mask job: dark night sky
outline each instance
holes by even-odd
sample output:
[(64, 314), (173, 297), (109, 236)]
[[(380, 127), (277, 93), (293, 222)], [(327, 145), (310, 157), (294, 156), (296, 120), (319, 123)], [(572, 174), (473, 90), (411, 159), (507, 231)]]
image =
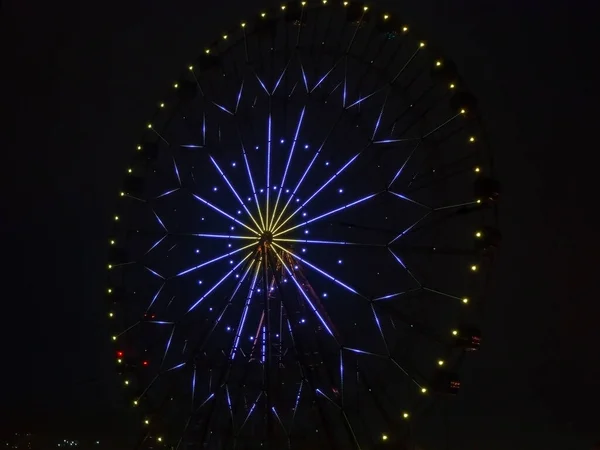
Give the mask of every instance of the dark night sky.
[[(5, 112), (4, 168), (3, 231), (4, 236), (2, 356), (1, 427), (23, 426), (34, 431), (44, 428), (60, 431), (85, 429), (100, 434), (113, 423), (125, 427), (113, 375), (102, 297), (109, 217), (128, 156), (156, 101), (179, 72), (215, 34), (256, 11), (258, 4), (236, 0), (222, 0), (208, 8), (200, 2), (130, 0), (126, 2), (4, 2), (2, 17)], [(403, 3), (398, 12), (455, 60), (482, 106), (497, 157), (498, 172), (505, 185), (500, 214), (504, 243), (499, 255), (493, 296), (486, 311), (485, 346), (472, 367), (451, 418), (453, 448), (476, 449), (589, 448), (600, 421), (600, 362), (596, 278), (598, 242), (595, 230), (597, 125), (592, 123), (598, 112), (591, 18), (586, 2), (548, 2), (513, 0), (494, 2), (423, 0)]]

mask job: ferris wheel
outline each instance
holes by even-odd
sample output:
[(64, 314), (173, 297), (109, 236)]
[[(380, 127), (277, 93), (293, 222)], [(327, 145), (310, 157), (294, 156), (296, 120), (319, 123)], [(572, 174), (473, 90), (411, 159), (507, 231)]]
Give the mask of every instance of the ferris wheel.
[(493, 254), (501, 239), (495, 220), (500, 184), (492, 177), (492, 160), (481, 128), (476, 99), (466, 91), (453, 65), (397, 17), (357, 2), (296, 2), (262, 12), (222, 34), (176, 79), (145, 129), (124, 180), (110, 240), (108, 298), (118, 372), (141, 430), (138, 448), (270, 449), (340, 449), (403, 448), (410, 439), (410, 424), (441, 396), (454, 395), (460, 390), (459, 365), (468, 353), (479, 349), (482, 336), (477, 324)]

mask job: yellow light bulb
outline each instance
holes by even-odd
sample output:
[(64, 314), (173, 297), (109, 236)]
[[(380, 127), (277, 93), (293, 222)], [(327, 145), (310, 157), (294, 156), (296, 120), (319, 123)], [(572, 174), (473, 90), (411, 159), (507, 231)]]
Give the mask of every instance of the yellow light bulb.
[(482, 236), (482, 233), (480, 232), (476, 232), (475, 235), (478, 239), (479, 238)]
[(228, 39), (228, 35), (223, 35), (223, 39), (226, 40)]
[(452, 330), (452, 334), (453, 336), (457, 336), (458, 335), (458, 331), (456, 330)]
[(117, 359), (117, 363), (120, 364), (122, 363), (122, 360), (121, 359)]
[(327, 4), (327, 0), (323, 0), (323, 4)]
[(480, 198), (479, 200), (478, 198), (476, 201), (477, 204), (480, 204), (481, 202)]
[(112, 269), (113, 266), (110, 264), (108, 266), (109, 271), (111, 269)]
[(120, 196), (122, 197), (125, 196), (125, 192), (120, 192)]
[(472, 265), (471, 267), (471, 271), (473, 271), (474, 272), (478, 270), (478, 266), (476, 265)]
[(109, 316), (110, 318), (114, 317), (114, 313), (113, 312), (109, 312)]
[(138, 151), (142, 149), (141, 145), (138, 145), (137, 148)]
[(344, 7), (348, 6), (348, 2), (346, 1), (344, 1), (343, 6), (346, 6)]
[(118, 221), (119, 220), (119, 216), (115, 216), (114, 219), (116, 221)]
[(112, 336), (112, 340), (115, 341), (117, 340), (117, 336)]
[(160, 103), (160, 108), (164, 108), (165, 106), (165, 104), (164, 103)]
[(246, 24), (245, 22), (242, 22), (241, 25), (242, 28), (245, 28)]
[[(478, 173), (480, 172), (480, 168), (479, 167), (475, 167), (474, 170), (477, 174)], [(479, 203), (479, 200), (478, 201)]]
[(455, 88), (455, 84), (451, 83), (449, 86), (450, 89), (454, 89)]
[(386, 14), (383, 16), (384, 20), (388, 20), (389, 16), (389, 15)]
[(125, 385), (129, 385), (129, 381), (127, 380), (125, 380), (124, 383)]
[(466, 114), (466, 110), (465, 109), (461, 109), (460, 112), (460, 114), (464, 114), (462, 115)]
[(109, 287), (107, 291), (109, 295), (110, 294), (112, 293), (112, 289), (110, 288)]
[(114, 240), (110, 240), (110, 244), (113, 245), (115, 244), (115, 241)]
[(306, 5), (306, 1), (302, 1), (301, 4), (303, 6), (305, 6)]
[(176, 89), (178, 88), (178, 83), (176, 83), (172, 86)]
[(261, 13), (261, 17), (264, 17), (262, 18), (266, 17), (266, 13), (262, 12), (264, 13)]
[(368, 10), (368, 6), (364, 6), (363, 10), (366, 11)]
[(475, 142), (475, 140), (476, 140), (474, 136), (472, 136), (469, 138), (469, 142)]
[(134, 406), (137, 406), (138, 405), (138, 401), (136, 400), (133, 401)]
[(421, 389), (421, 393), (425, 394), (426, 392), (427, 394), (427, 388), (423, 387)]
[(469, 300), (469, 299), (465, 297), (465, 298), (462, 299), (462, 301), (464, 304), (468, 304)]
[(162, 442), (162, 437), (157, 437), (157, 441), (160, 442)]
[(282, 10), (285, 10), (286, 8), (285, 4), (284, 6), (283, 4), (281, 7)]
[(147, 418), (144, 422), (145, 425), (149, 425), (149, 423), (150, 423), (148, 419)]
[(421, 48), (425, 47), (425, 42), (420, 42), (419, 45), (420, 49)]
[(128, 173), (132, 173), (132, 169), (130, 167), (128, 170)]
[(438, 360), (438, 364), (439, 366), (443, 366), (444, 365), (444, 361), (442, 360)]
[(409, 417), (409, 414), (406, 412), (403, 413), (403, 418), (406, 419)]
[(148, 129), (152, 129), (152, 124), (148, 124), (147, 127)]
[(382, 437), (381, 437), (384, 441), (388, 439), (388, 436), (386, 434), (382, 434)]
[(210, 49), (205, 49), (205, 53), (208, 54), (210, 54)]
[(406, 26), (405, 25), (402, 29), (402, 31), (406, 33), (407, 31), (408, 33), (408, 27)]

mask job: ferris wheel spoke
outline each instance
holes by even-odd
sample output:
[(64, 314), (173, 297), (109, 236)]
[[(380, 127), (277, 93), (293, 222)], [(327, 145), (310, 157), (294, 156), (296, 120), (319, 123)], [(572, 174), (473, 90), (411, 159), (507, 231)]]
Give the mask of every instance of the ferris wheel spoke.
[(406, 166), (410, 160), (413, 156), (417, 149), (420, 145), (422, 141), (423, 140), (419, 140), (417, 143), (413, 148), (407, 157), (404, 161), (402, 165), (395, 174), (391, 181), (388, 183), (387, 188), (390, 189), (392, 185), (398, 178), (402, 173), (406, 167)]
[(320, 215), (316, 217), (284, 230), (273, 234), (273, 237), (276, 238), (289, 232), (300, 227), (305, 226), (316, 221), (352, 207), (362, 203), (386, 191), (381, 191), (371, 194), (347, 204)]
[(213, 156), (209, 155), (211, 161), (234, 195), (242, 207), (254, 224), (259, 231), (261, 228), (250, 212), (241, 198), (225, 174), (216, 161)]
[(274, 224), (278, 206), (280, 200), (281, 194), (284, 188), (287, 177), (288, 172), (292, 159), (297, 142), (299, 133), (301, 128), (305, 113), (306, 106), (304, 105), (300, 114), (297, 125), (293, 141), (291, 145), (290, 150), (282, 178), (273, 210), (271, 223)]
[(420, 218), (403, 231), (388, 243), (389, 246), (404, 236), (412, 230), (420, 223), (428, 217), (431, 213), (432, 212), (428, 212), (425, 214)]
[(437, 212), (451, 209), (455, 209), (462, 208), (468, 206), (472, 206), (476, 205), (481, 204), (481, 200), (479, 199), (475, 199), (477, 200), (462, 203), (443, 206), (437, 207), (433, 209), (433, 210)]
[(435, 211), (435, 208), (433, 208), (415, 200), (410, 198), (405, 195), (391, 191), (387, 191), (391, 194), (401, 199), (406, 201), (424, 208), (428, 210), (429, 211)]
[(223, 277), (216, 283), (199, 299), (191, 306), (185, 314), (189, 313), (193, 310), (207, 297), (220, 285), (240, 267), (254, 252), (250, 252), (241, 260), (235, 265), (233, 269), (232, 269)]
[(366, 145), (360, 152), (356, 154), (343, 166), (337, 171), (320, 187), (305, 201), (292, 213), (281, 223), (272, 231), (275, 233), (280, 229), (300, 211), (324, 189), (341, 174), (345, 171), (345, 169), (353, 163), (370, 145)]
[(238, 349), (241, 337), (243, 334), (247, 316), (248, 312), (254, 293), (256, 284), (260, 270), (261, 259), (259, 258), (254, 276), (250, 285), (244, 306), (240, 317), (238, 326), (236, 330), (235, 336), (231, 350), (229, 358), (234, 361)]
[(387, 247), (387, 244), (368, 243), (352, 242), (341, 241), (321, 240), (298, 239), (284, 238), (276, 238), (275, 241), (280, 242), (301, 243), (306, 244), (331, 245), (343, 245), (350, 246), (373, 247)]
[(208, 206), (222, 215), (228, 218), (238, 224), (244, 227), (256, 235), (260, 235), (260, 232), (250, 227), (229, 214), (225, 212), (206, 200), (196, 194), (191, 194), (195, 199)]
[(177, 277), (185, 275), (206, 266), (226, 258), (238, 253), (242, 251), (257, 245), (258, 241), (235, 250), (226, 253), (212, 259), (204, 262), (191, 268), (185, 270), (175, 275)]
[(407, 266), (404, 262), (392, 249), (388, 247), (388, 251), (392, 254), (393, 257), (402, 267), (410, 276), (417, 284), (420, 287), (422, 287), (422, 284), (416, 277), (413, 273)]
[(358, 291), (331, 275), (305, 259), (281, 246), (275, 242), (272, 244), (282, 251), (288, 254), (297, 260), (302, 262), (328, 279), (342, 287), (348, 291), (368, 301), (369, 297), (366, 296), (358, 292)]
[[(319, 312), (315, 306), (313, 302), (306, 293), (296, 278), (295, 274), (292, 272), (283, 259), (277, 252), (273, 252), (279, 260), (289, 277), (294, 283), (297, 288), (298, 292), (302, 295), (319, 321), (324, 327), (332, 338), (339, 344), (338, 340), (332, 330), (323, 317)], [(281, 246), (277, 246), (283, 250), (284, 250)]]
[(270, 187), (271, 171), (272, 130), (272, 102), (269, 97), (268, 127), (267, 125), (267, 145), (266, 178), (266, 208), (265, 218), (266, 228), (269, 229), (269, 221), (270, 217), (269, 215), (270, 197), (271, 185)]
[(260, 222), (262, 226), (262, 230), (266, 228), (264, 220), (258, 198), (258, 196), (251, 170), (249, 161), (246, 149), (242, 135), (238, 125), (237, 127), (238, 137), (241, 147), (244, 161), (248, 178), (259, 216)]

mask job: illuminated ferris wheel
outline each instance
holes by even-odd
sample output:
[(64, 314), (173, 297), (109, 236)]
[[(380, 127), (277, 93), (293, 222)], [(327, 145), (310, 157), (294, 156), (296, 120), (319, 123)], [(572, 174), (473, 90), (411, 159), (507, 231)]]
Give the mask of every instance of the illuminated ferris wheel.
[(278, 449), (332, 448), (339, 449), (402, 448), (409, 440), (409, 425), (440, 396), (456, 394), (460, 390), (459, 365), (466, 354), (479, 348), (482, 336), (476, 325), (494, 249), (500, 244), (495, 211), (500, 186), (491, 175), (491, 159), (481, 128), (475, 98), (465, 90), (453, 66), (398, 18), (359, 3), (297, 2), (259, 13), (255, 20), (239, 23), (206, 48), (173, 85), (145, 130), (124, 181), (110, 241), (108, 298), (117, 366), (142, 432), (137, 448)]

